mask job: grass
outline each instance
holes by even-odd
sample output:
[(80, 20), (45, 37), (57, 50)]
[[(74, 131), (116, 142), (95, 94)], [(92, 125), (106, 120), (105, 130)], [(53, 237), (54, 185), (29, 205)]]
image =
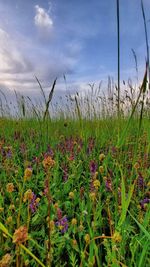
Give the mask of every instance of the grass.
[[(0, 254), (2, 259), (7, 253), (11, 255), (11, 266), (49, 266), (149, 266), (148, 242), (149, 234), (149, 204), (150, 146), (150, 126), (147, 118), (143, 118), (143, 122), (140, 135), (137, 134), (140, 121), (132, 118), (132, 123), (122, 146), (117, 146), (118, 119), (110, 120), (109, 118), (101, 121), (97, 120), (68, 121), (60, 120), (45, 121), (41, 122), (42, 130), (40, 134), (39, 125), (36, 120), (17, 120), (1, 119), (0, 147), (1, 177), (0, 211), (1, 231), (1, 247)], [(20, 243), (13, 243), (15, 230), (26, 225), (28, 238), (24, 240), (20, 238)], [(120, 128), (126, 127), (127, 119), (120, 119)], [(55, 164), (51, 166), (48, 162), (44, 164), (49, 159), (53, 159)], [(47, 192), (47, 182), (49, 178), (49, 188)], [(26, 175), (28, 169), (32, 170)], [(34, 199), (32, 193), (36, 195)]]
[[(149, 233), (150, 207), (150, 184), (149, 180), (150, 174), (150, 106), (148, 94), (149, 70), (149, 53), (146, 21), (143, 2), (141, 0), (141, 6), (144, 23), (147, 53), (146, 66), (142, 85), (133, 87), (130, 81), (126, 90), (121, 90), (120, 73), (120, 26), (119, 1), (117, 1), (118, 59), (118, 88), (109, 77), (108, 82), (108, 92), (104, 94), (101, 90), (101, 84), (95, 89), (94, 84), (90, 85), (90, 90), (87, 95), (81, 95), (77, 93), (73, 96), (67, 96), (67, 103), (65, 107), (54, 106), (52, 101), (57, 79), (55, 79), (47, 99), (39, 79), (35, 77), (40, 88), (43, 102), (33, 103), (30, 98), (19, 95), (15, 92), (18, 108), (15, 116), (11, 116), (11, 109), (4, 93), (0, 91), (3, 99), (0, 99), (0, 204), (0, 267), (13, 266), (19, 267), (28, 266), (45, 266), (98, 267), (102, 266), (121, 267), (150, 267)], [(133, 49), (136, 66), (137, 82), (138, 74), (137, 57)]]

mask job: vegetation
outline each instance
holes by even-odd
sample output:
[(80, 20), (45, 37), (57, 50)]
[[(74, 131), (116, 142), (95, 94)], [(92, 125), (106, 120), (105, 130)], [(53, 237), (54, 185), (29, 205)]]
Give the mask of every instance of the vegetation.
[[(87, 95), (81, 95), (77, 93), (73, 96), (68, 96), (64, 109), (53, 104), (52, 100), (57, 80), (55, 79), (47, 99), (41, 84), (36, 76), (43, 98), (43, 103), (33, 104), (32, 99), (17, 95), (18, 111), (12, 117), (10, 108), (4, 94), (5, 102), (1, 100), (0, 110), (1, 114), (0, 123), (0, 251), (0, 267), (13, 266), (19, 267), (28, 266), (50, 266), (61, 267), (65, 266), (80, 267), (90, 266), (135, 267), (150, 267), (150, 252), (149, 248), (150, 238), (149, 228), (150, 210), (150, 122), (150, 107), (148, 86), (149, 78), (149, 53), (147, 49), (147, 61), (142, 84), (133, 86), (130, 79), (127, 84), (123, 81), (124, 89), (120, 84), (120, 79), (118, 75), (118, 88), (109, 77), (107, 93), (101, 92), (101, 84), (97, 89), (92, 84)], [(143, 4), (141, 1), (144, 21), (145, 17)], [(136, 56), (133, 50), (134, 57), (136, 63)]]

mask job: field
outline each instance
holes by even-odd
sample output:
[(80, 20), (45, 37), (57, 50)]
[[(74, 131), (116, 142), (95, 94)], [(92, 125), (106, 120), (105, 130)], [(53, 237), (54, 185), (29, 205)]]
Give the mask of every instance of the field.
[[(0, 88), (0, 267), (34, 267), (38, 266), (53, 267), (150, 267), (150, 261), (150, 134), (150, 65), (147, 26), (148, 21), (145, 16), (143, 2), (141, 0), (141, 9), (144, 23), (146, 50), (146, 60), (145, 73), (142, 78), (138, 77), (139, 73), (136, 54), (132, 48), (135, 64), (136, 79), (121, 82), (120, 73), (120, 33), (119, 0), (117, 0), (116, 18), (117, 22), (117, 39), (118, 81), (109, 77), (107, 88), (102, 88), (101, 83), (96, 89), (94, 84), (89, 84), (89, 91), (84, 94), (80, 92), (74, 92), (63, 99), (60, 106), (52, 101), (58, 79), (55, 79), (49, 92), (45, 92), (39, 80), (35, 77), (40, 89), (40, 99), (38, 103), (34, 100), (15, 91), (15, 103), (9, 102), (4, 92)], [(67, 82), (64, 74), (64, 81), (67, 90)], [(44, 12), (44, 8), (35, 7)], [(47, 20), (49, 14), (45, 13)]]
[(0, 184), (1, 191), (0, 196), (0, 241), (1, 245), (0, 254), (2, 258), (0, 266), (107, 266), (142, 266), (149, 266), (149, 242), (150, 236), (148, 232), (150, 209), (148, 204), (150, 200), (149, 192), (150, 186), (149, 180), (150, 176), (150, 126), (148, 118), (143, 118), (141, 128), (139, 133), (139, 120), (135, 117), (126, 131), (126, 135), (120, 144), (118, 134), (121, 136), (128, 123), (127, 118), (121, 119), (86, 120), (47, 120), (39, 124), (36, 119), (29, 120), (25, 119), (16, 120), (1, 118), (0, 123), (0, 171), (1, 175)]

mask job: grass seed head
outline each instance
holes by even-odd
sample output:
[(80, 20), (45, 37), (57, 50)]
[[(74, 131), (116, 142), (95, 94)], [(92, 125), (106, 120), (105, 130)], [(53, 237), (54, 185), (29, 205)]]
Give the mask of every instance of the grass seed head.
[(87, 245), (88, 244), (90, 243), (90, 235), (88, 234), (87, 233), (84, 237), (84, 239)]

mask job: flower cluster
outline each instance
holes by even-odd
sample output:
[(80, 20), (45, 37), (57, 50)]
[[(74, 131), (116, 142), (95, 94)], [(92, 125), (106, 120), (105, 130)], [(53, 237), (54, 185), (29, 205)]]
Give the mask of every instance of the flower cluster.
[(68, 229), (68, 220), (66, 216), (62, 217), (62, 212), (60, 208), (57, 209), (57, 213), (58, 221), (57, 220), (56, 225), (61, 232), (61, 233), (65, 233)]
[(55, 161), (50, 157), (52, 156), (46, 156), (43, 161), (42, 163), (44, 168), (46, 169), (50, 169), (55, 165)]
[(21, 244), (25, 242), (25, 240), (26, 242), (28, 238), (27, 227), (25, 226), (20, 226), (16, 231), (15, 229), (15, 233), (13, 235), (13, 243), (16, 243)]
[(32, 197), (29, 207), (30, 205), (31, 212), (34, 213), (35, 213), (39, 204), (40, 199), (36, 197), (36, 196), (32, 191)]
[(30, 180), (30, 179), (32, 175), (32, 168), (29, 168), (29, 167), (25, 169), (24, 175), (24, 179), (25, 181)]
[(6, 188), (7, 192), (12, 193), (14, 190), (14, 184), (12, 183), (8, 183), (6, 186)]
[(0, 261), (0, 267), (6, 267), (10, 266), (12, 260), (12, 256), (11, 255), (7, 253), (7, 255), (6, 253)]

